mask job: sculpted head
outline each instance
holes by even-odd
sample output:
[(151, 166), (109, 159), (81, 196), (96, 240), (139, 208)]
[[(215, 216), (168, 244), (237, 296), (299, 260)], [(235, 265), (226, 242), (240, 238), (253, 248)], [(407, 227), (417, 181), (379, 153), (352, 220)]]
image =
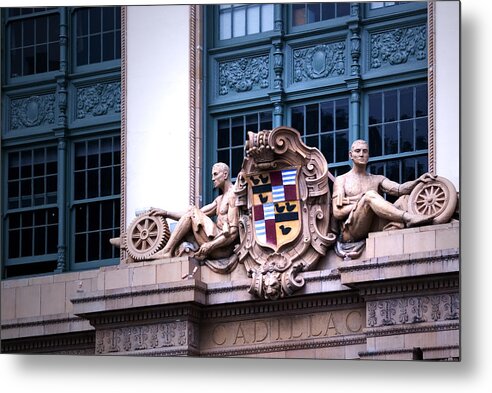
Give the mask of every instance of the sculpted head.
[(349, 158), (356, 164), (360, 164), (364, 165), (367, 164), (369, 157), (369, 148), (368, 143), (364, 140), (360, 139), (354, 141), (351, 146), (351, 150), (349, 152)]
[(220, 188), (228, 179), (229, 181), (229, 174), (230, 170), (228, 165), (224, 163), (220, 162), (213, 164), (212, 171), (212, 178), (213, 184), (215, 188), (219, 187)]

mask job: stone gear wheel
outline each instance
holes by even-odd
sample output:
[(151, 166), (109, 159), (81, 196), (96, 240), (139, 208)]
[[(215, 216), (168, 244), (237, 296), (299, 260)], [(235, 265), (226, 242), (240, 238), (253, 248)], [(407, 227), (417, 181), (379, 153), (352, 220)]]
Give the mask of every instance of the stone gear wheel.
[(455, 187), (450, 181), (445, 178), (437, 176), (436, 179), (427, 183), (421, 183), (416, 186), (409, 195), (408, 204), (408, 211), (413, 214), (428, 215), (434, 215), (433, 224), (440, 224), (448, 222), (454, 214), (457, 203), (457, 195)]
[(128, 228), (127, 235), (126, 248), (129, 256), (135, 260), (144, 260), (148, 258), (164, 247), (170, 236), (170, 231), (166, 220), (161, 216), (151, 216), (147, 214), (143, 214), (134, 219)]

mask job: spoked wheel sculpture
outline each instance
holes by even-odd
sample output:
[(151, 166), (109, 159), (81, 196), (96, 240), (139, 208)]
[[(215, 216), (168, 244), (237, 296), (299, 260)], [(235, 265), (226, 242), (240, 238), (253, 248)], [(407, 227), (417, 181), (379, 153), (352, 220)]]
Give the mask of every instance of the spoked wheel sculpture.
[(160, 216), (152, 216), (147, 214), (143, 214), (134, 219), (127, 232), (127, 243), (126, 245), (127, 251), (131, 258), (135, 260), (144, 260), (150, 257), (164, 247), (170, 236), (170, 231), (166, 220)]
[(436, 179), (427, 183), (420, 183), (415, 187), (409, 196), (408, 203), (408, 211), (413, 214), (428, 215), (434, 215), (433, 224), (439, 224), (448, 222), (454, 214), (457, 203), (457, 195), (455, 187), (450, 181), (445, 178), (437, 176)]

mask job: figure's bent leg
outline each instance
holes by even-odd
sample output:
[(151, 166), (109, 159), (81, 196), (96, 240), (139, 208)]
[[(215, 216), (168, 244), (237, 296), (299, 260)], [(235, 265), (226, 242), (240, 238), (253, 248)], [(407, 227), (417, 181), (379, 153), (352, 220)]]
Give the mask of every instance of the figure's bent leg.
[(185, 215), (182, 216), (176, 225), (165, 247), (154, 255), (154, 258), (163, 258), (172, 257), (175, 248), (178, 244), (186, 235), (190, 231), (192, 224), (192, 218), (194, 211), (195, 207), (190, 207)]

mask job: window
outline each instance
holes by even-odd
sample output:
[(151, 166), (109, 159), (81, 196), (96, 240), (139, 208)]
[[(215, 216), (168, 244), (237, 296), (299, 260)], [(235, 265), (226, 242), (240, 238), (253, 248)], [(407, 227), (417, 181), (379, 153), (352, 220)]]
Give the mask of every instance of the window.
[(370, 5), (370, 9), (377, 9), (386, 7), (390, 7), (396, 5), (405, 4), (409, 2), (371, 2)]
[(419, 85), (386, 90), (368, 94), (369, 119), (368, 138), (371, 158), (377, 160), (369, 166), (372, 173), (384, 174), (390, 179), (400, 182), (404, 182), (415, 178), (427, 171), (427, 151), (428, 147), (427, 84), (419, 84)]
[[(46, 14), (46, 8), (31, 8), (29, 9), (10, 9), (8, 14), (11, 18), (8, 23), (7, 29), (9, 38), (9, 64), (10, 70), (9, 75), (12, 78), (44, 73), (58, 70), (60, 65), (59, 50), (59, 12)], [(41, 11), (43, 15), (37, 16)]]
[(350, 13), (350, 3), (343, 3), (328, 2), (324, 3), (308, 3), (292, 4), (292, 25), (297, 26), (324, 21), (341, 17), (348, 16)]
[(120, 182), (120, 137), (106, 137), (98, 139), (80, 141), (74, 144), (74, 155), (73, 190), (75, 215), (74, 216), (75, 237), (74, 242), (74, 259), (75, 263), (100, 261), (117, 257), (117, 250), (109, 243), (109, 239), (119, 236)]
[(121, 57), (121, 12), (119, 7), (99, 7), (95, 8), (83, 8), (75, 10), (76, 40), (76, 65), (80, 66), (118, 59)]
[(12, 151), (7, 154), (7, 189), (6, 232), (7, 236), (5, 269), (7, 277), (15, 275), (21, 265), (25, 263), (31, 263), (35, 260), (40, 263), (36, 271), (52, 270), (56, 267), (58, 232), (57, 179), (58, 168), (57, 163), (57, 151), (55, 146), (41, 148)]
[(219, 39), (222, 40), (250, 35), (273, 30), (273, 15), (274, 8), (273, 4), (230, 4), (219, 6)]
[(239, 172), (241, 167), (244, 155), (244, 144), (247, 137), (247, 132), (250, 131), (256, 132), (262, 130), (268, 130), (272, 129), (272, 111), (264, 111), (245, 115), (222, 118), (217, 121), (217, 161), (225, 163), (229, 165), (231, 172), (231, 177), (235, 178)]
[[(111, 245), (109, 239), (119, 236), (120, 224), (120, 81), (121, 77), (120, 54), (121, 38), (120, 7), (48, 7), (42, 8), (2, 8), (2, 46), (5, 50), (6, 76), (2, 90), (3, 113), (1, 125), (2, 187), (1, 212), (3, 218), (2, 278), (9, 278), (92, 268), (119, 262), (119, 250)], [(49, 72), (56, 71), (56, 78)]]
[(333, 100), (329, 100), (318, 103), (292, 107), (291, 112), (291, 126), (300, 132), (303, 140), (308, 146), (316, 147), (324, 154), (333, 175), (337, 175), (347, 171), (349, 143), (349, 102), (347, 98)]

